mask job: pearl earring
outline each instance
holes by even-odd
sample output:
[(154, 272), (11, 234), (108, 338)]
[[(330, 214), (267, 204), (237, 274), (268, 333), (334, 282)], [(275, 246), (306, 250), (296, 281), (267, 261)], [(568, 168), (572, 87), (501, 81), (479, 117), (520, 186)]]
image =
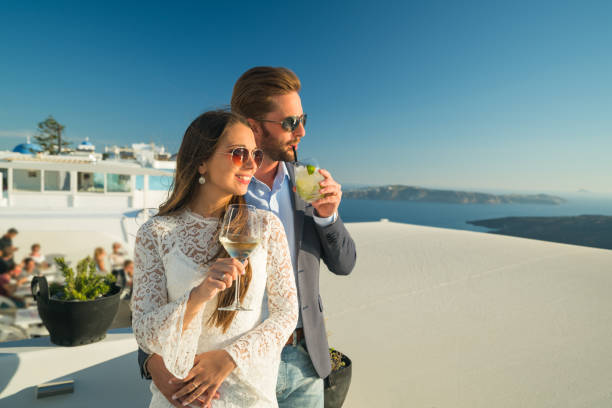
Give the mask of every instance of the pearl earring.
[(203, 175), (201, 175), (198, 180), (199, 183), (203, 185), (203, 183), (204, 185), (206, 181)]

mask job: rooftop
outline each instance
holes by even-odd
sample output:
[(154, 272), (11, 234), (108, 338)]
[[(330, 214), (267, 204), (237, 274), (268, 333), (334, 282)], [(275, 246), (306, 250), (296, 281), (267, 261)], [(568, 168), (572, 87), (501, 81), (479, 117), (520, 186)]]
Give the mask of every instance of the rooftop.
[[(475, 232), (443, 229), (388, 222), (346, 224), (357, 245), (357, 266), (349, 277), (338, 277), (322, 269), (321, 289), (330, 345), (348, 355), (353, 361), (353, 377), (345, 407), (497, 407), (607, 407), (611, 405), (612, 327), (612, 251)], [(42, 338), (0, 346), (0, 365), (9, 368), (0, 375), (0, 384), (7, 384), (0, 395), (15, 406), (78, 406), (86, 403), (93, 407), (111, 405), (108, 389), (137, 405), (145, 403), (148, 383), (139, 378), (133, 337), (128, 333), (114, 333), (103, 343), (70, 349), (47, 346)], [(62, 378), (75, 378), (75, 394), (33, 400), (33, 385)], [(70, 243), (70, 233), (64, 233), (63, 240)]]

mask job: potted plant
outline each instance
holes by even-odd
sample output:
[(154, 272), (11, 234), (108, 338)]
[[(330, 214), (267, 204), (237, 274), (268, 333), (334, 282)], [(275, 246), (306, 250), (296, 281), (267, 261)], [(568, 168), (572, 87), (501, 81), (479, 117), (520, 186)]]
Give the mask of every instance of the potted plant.
[(329, 349), (332, 368), (331, 374), (324, 380), (325, 387), (324, 394), (324, 404), (325, 408), (341, 408), (347, 395), (351, 380), (352, 372), (352, 364), (350, 359), (342, 353), (332, 348)]
[(121, 289), (115, 283), (115, 279), (111, 274), (101, 275), (97, 274), (95, 264), (91, 258), (87, 257), (78, 263), (76, 272), (66, 264), (63, 258), (54, 258), (63, 274), (65, 281), (64, 286), (56, 283), (49, 286), (44, 276), (33, 278), (31, 285), (32, 294), (37, 302), (39, 315), (50, 334), (50, 340), (55, 344), (63, 346), (74, 346), (92, 343), (103, 339), (118, 310)]

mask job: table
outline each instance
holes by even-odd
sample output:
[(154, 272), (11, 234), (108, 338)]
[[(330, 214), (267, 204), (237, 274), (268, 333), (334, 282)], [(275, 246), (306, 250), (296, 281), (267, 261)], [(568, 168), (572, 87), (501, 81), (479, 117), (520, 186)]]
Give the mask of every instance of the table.
[[(137, 360), (137, 345), (131, 329), (116, 329), (109, 331), (105, 339), (96, 343), (73, 347), (63, 347), (52, 344), (47, 337), (0, 344), (0, 406), (15, 407), (44, 407), (55, 408), (123, 406), (142, 407), (148, 406), (150, 399), (149, 382), (140, 378)], [(39, 399), (35, 397), (36, 386), (40, 384), (69, 379), (74, 380), (74, 393), (61, 395)]]

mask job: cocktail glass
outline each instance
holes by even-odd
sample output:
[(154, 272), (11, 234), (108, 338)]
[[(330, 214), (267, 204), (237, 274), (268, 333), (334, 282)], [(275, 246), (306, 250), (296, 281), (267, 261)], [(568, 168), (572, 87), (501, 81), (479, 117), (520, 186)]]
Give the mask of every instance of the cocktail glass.
[(311, 203), (322, 197), (321, 193), (319, 191), (321, 188), (319, 183), (325, 179), (319, 172), (319, 166), (315, 159), (306, 159), (295, 163), (295, 173), (296, 189), (299, 196), (306, 202)]

